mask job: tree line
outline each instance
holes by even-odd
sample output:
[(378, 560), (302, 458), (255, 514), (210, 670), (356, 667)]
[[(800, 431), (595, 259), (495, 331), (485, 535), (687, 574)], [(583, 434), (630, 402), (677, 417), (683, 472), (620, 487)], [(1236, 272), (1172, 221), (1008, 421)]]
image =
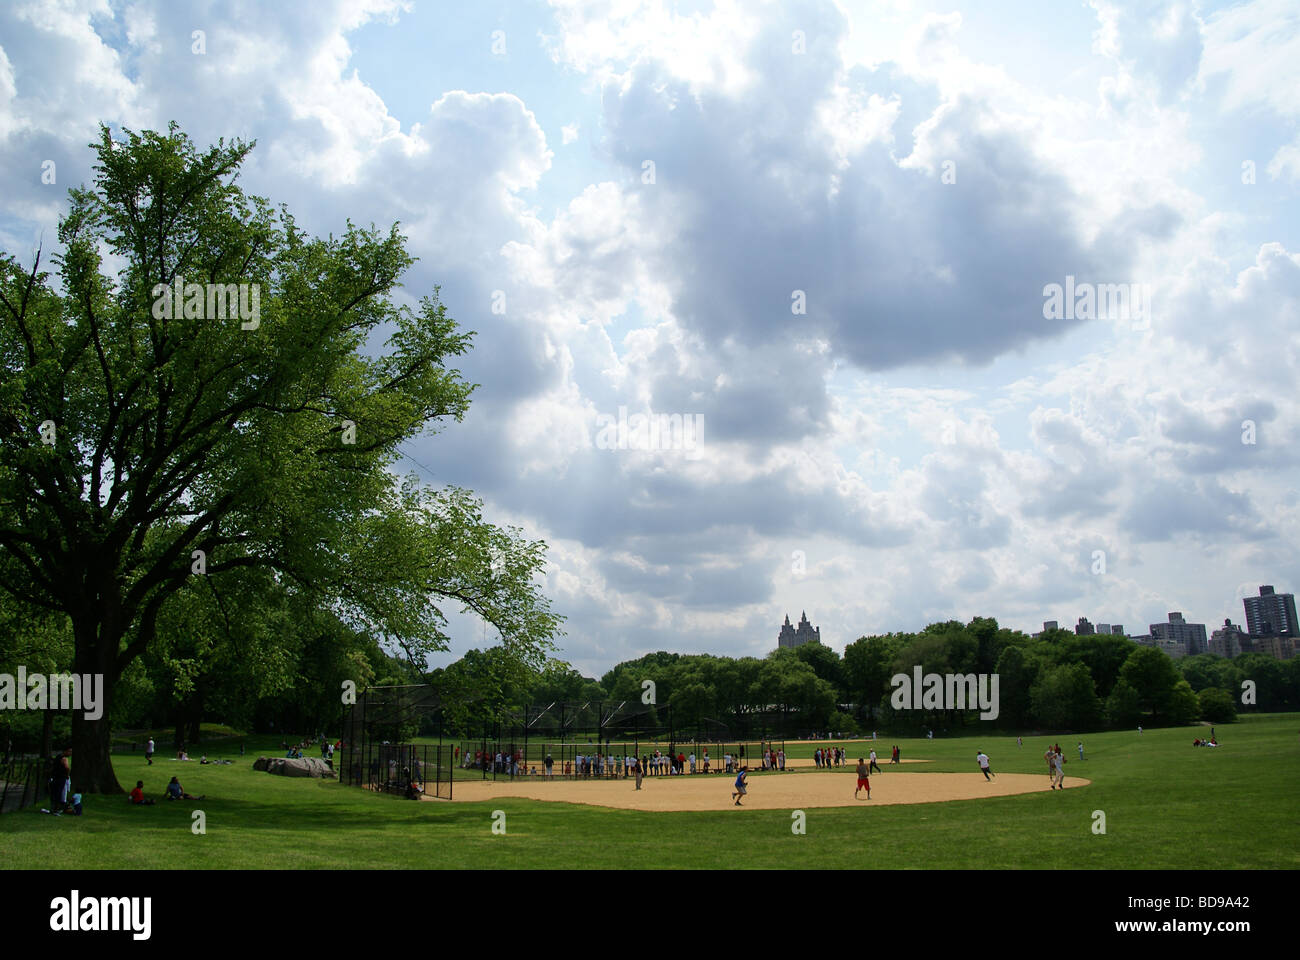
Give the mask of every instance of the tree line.
[[(550, 661), (543, 670), (510, 672), (493, 651), (475, 651), (429, 678), (436, 683), (452, 683), (464, 703), (478, 702), (479, 710), (464, 706), (459, 716), (467, 730), (525, 705), (595, 700), (640, 703), (651, 682), (656, 706), (671, 705), (675, 725), (684, 729), (713, 722), (737, 729), (763, 711), (778, 715), (794, 732), (954, 730), (984, 722), (1009, 730), (1080, 730), (1232, 721), (1239, 712), (1300, 710), (1300, 658), (1284, 661), (1254, 653), (1227, 660), (1207, 653), (1175, 661), (1161, 651), (1116, 635), (1079, 636), (1059, 628), (1037, 636), (1001, 627), (994, 618), (976, 617), (968, 623), (948, 621), (931, 624), (918, 632), (864, 636), (848, 644), (842, 655), (821, 643), (775, 649), (762, 658), (657, 652), (620, 663), (599, 678), (586, 677), (563, 661)], [(918, 665), (924, 674), (998, 675), (998, 718), (980, 721), (978, 708), (896, 709), (892, 678), (901, 674), (910, 678)]]

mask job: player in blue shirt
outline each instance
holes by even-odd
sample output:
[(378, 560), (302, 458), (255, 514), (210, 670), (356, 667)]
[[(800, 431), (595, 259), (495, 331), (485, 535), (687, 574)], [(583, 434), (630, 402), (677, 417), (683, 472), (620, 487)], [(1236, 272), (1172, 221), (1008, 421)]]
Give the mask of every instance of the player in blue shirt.
[(740, 769), (734, 784), (735, 789), (732, 795), (736, 806), (742, 805), (740, 798), (747, 795), (746, 781), (747, 773), (747, 766), (742, 766)]

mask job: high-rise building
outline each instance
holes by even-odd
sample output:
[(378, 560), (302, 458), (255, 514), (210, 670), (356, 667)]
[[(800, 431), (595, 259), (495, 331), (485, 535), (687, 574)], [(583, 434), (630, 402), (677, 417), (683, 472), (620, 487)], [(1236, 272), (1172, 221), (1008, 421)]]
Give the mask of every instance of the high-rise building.
[(1173, 659), (1179, 659), (1188, 654), (1186, 642), (1165, 639), (1152, 635), (1142, 635), (1129, 638), (1139, 645), (1153, 647), (1162, 651)]
[(1209, 642), (1209, 653), (1226, 658), (1234, 658), (1244, 651), (1243, 640), (1248, 644), (1249, 640), (1239, 626), (1232, 624), (1230, 619), (1225, 619), (1223, 627), (1217, 629), (1211, 634)]
[(1054, 630), (1059, 629), (1057, 621), (1043, 621), (1043, 628), (1044, 632), (1050, 630)]
[(1243, 598), (1248, 633), (1253, 637), (1276, 636), (1294, 638), (1299, 635), (1294, 595), (1289, 593), (1281, 594), (1275, 593), (1272, 585), (1264, 585), (1259, 588), (1259, 596)]
[(1208, 651), (1208, 640), (1205, 625), (1185, 622), (1181, 612), (1169, 612), (1169, 623), (1150, 625), (1151, 636), (1156, 640), (1166, 644), (1181, 644), (1186, 655), (1194, 655)]
[(1095, 631), (1093, 626), (1086, 617), (1080, 617), (1075, 628), (1075, 634), (1080, 636), (1087, 635), (1093, 635)]
[(1111, 625), (1111, 634), (1113, 635), (1125, 636), (1124, 630), (1122, 624), (1115, 624)]
[(791, 625), (788, 613), (780, 631), (778, 639), (779, 647), (786, 648), (797, 647), (809, 642), (820, 642), (820, 628), (813, 628), (806, 617), (806, 612), (803, 612), (797, 629)]
[(1280, 660), (1290, 659), (1296, 655), (1297, 649), (1297, 643), (1296, 638), (1272, 635), (1273, 636), (1253, 637), (1247, 639), (1254, 652), (1262, 653)]
[(1106, 623), (1098, 623), (1095, 628), (1095, 634), (1105, 634), (1109, 635), (1111, 632), (1111, 625)]

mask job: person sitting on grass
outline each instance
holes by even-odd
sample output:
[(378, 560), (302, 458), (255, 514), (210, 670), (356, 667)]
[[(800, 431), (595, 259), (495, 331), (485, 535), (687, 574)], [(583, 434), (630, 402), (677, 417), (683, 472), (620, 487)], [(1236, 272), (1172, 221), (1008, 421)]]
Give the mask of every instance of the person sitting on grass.
[(143, 792), (143, 781), (137, 781), (136, 787), (129, 794), (131, 804), (136, 805), (153, 805), (155, 801), (152, 799), (145, 799)]
[(179, 782), (177, 777), (173, 775), (166, 789), (166, 797), (170, 800), (202, 800), (203, 796), (196, 797), (185, 792)]

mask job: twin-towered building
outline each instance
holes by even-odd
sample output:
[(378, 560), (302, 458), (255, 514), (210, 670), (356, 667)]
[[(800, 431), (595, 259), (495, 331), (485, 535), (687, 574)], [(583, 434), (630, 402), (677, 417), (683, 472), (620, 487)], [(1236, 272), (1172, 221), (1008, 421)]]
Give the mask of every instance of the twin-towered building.
[(820, 643), (820, 628), (814, 628), (807, 619), (806, 612), (801, 612), (801, 619), (797, 628), (792, 625), (787, 613), (778, 638), (778, 644), (780, 648), (790, 648), (797, 647), (809, 642), (815, 642)]

